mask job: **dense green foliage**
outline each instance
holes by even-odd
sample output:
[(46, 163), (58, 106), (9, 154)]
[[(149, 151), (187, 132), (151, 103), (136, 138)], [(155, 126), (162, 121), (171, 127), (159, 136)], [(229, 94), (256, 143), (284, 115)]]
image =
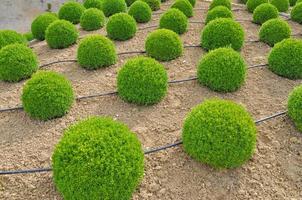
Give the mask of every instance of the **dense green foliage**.
[(171, 30), (179, 34), (182, 34), (187, 31), (188, 23), (188, 19), (184, 13), (179, 10), (175, 8), (170, 8), (172, 9), (169, 9), (162, 15), (160, 19), (160, 23), (159, 27)]
[(81, 17), (80, 22), (81, 27), (85, 30), (88, 31), (96, 30), (99, 29), (104, 26), (105, 22), (105, 16), (103, 12), (96, 8), (92, 8), (85, 10)]
[(11, 30), (0, 30), (0, 49), (8, 45), (18, 43), (23, 44), (27, 44), (27, 42), (23, 36), (15, 31)]
[(77, 51), (77, 55), (78, 63), (79, 63), (81, 67), (88, 69), (97, 69), (103, 67), (107, 67), (116, 63), (117, 59), (117, 56), (114, 44), (113, 42), (104, 36), (98, 34), (94, 35), (87, 36), (83, 39), (82, 39), (80, 43)]
[(268, 3), (268, 0), (248, 0), (246, 4), (247, 6), (247, 10), (252, 13), (253, 13), (256, 8), (260, 5), (266, 3)]
[(58, 20), (58, 18), (55, 14), (51, 13), (44, 13), (35, 18), (31, 25), (31, 30), (34, 37), (35, 38), (39, 40), (44, 40), (45, 38), (45, 32), (48, 26), (53, 22), (57, 20)]
[(126, 3), (129, 8), (134, 2), (139, 1), (137, 0), (125, 0)]
[(294, 89), (290, 94), (288, 100), (288, 106), (287, 104), (288, 110), (288, 114), (291, 119), (292, 119), (296, 126), (299, 131), (302, 132), (302, 85), (299, 86), (294, 88)]
[(83, 4), (86, 9), (92, 8), (96, 8), (100, 10), (102, 10), (102, 0), (84, 0), (84, 3)]
[(58, 190), (66, 200), (73, 199), (86, 200), (84, 199), (95, 200), (130, 200), (133, 193), (143, 177), (144, 171), (144, 156), (141, 145), (136, 135), (130, 131), (128, 127), (122, 123), (109, 118), (97, 117), (92, 117), (75, 124), (68, 128), (64, 133), (63, 137), (57, 145), (52, 156), (54, 179), (55, 184)]
[(219, 18), (214, 20), (213, 20), (206, 25), (201, 34), (201, 46), (206, 49), (209, 50), (215, 49), (221, 47), (231, 47), (235, 50), (240, 50), (244, 42), (244, 31), (240, 24), (232, 19), (226, 18)]
[(29, 116), (35, 119), (43, 120), (47, 120), (63, 116), (68, 112), (71, 107), (74, 100), (74, 96), (72, 86), (70, 82), (62, 75), (55, 72), (47, 71), (41, 71), (34, 74), (31, 79), (27, 81), (23, 89), (22, 98), (22, 102), (25, 112), (29, 114)]
[(147, 3), (150, 7), (152, 11), (155, 11), (160, 9), (161, 1), (159, 0), (141, 0)]
[(45, 34), (45, 38), (50, 48), (60, 49), (68, 47), (75, 43), (77, 39), (79, 34), (77, 29), (73, 24), (68, 21), (64, 20), (56, 20), (47, 27)]
[(235, 91), (241, 87), (244, 82), (246, 74), (246, 65), (244, 60), (239, 53), (234, 50), (230, 48), (219, 48), (211, 51), (202, 58), (199, 64), (197, 73), (199, 82), (204, 85), (215, 91), (224, 92), (231, 92)]
[(167, 73), (163, 65), (151, 58), (145, 57), (137, 57), (127, 61), (120, 71), (119, 71), (117, 80), (118, 94), (122, 99), (131, 103), (135, 103), (141, 105), (148, 105), (158, 103), (165, 95), (167, 91), (167, 82), (168, 78)]
[(231, 1), (229, 0), (213, 0), (210, 5), (209, 10), (210, 10), (216, 7), (217, 6), (224, 6), (228, 8), (230, 11), (231, 9)]
[(29, 77), (38, 69), (38, 62), (37, 57), (31, 49), (22, 44), (15, 44), (7, 45), (0, 50), (0, 80), (8, 81), (12, 82), (16, 82)]
[(290, 16), (291, 16), (291, 20), (292, 20), (301, 24), (302, 22), (302, 3), (297, 3), (293, 8), (291, 11)]
[(284, 12), (288, 11), (289, 7), (289, 0), (270, 0), (270, 3), (275, 6), (278, 10), (280, 12)]
[(145, 2), (138, 0), (140, 1), (135, 1), (130, 7), (128, 13), (130, 15), (137, 21), (135, 22), (141, 23), (145, 23), (151, 21), (152, 11), (149, 5)]
[(127, 40), (133, 37), (135, 34), (137, 30), (136, 23), (135, 19), (130, 15), (126, 13), (119, 13), (112, 15), (109, 19), (106, 28), (108, 37), (114, 40), (118, 40), (122, 41)]
[(171, 8), (175, 8), (180, 10), (181, 11), (189, 18), (193, 16), (193, 7), (189, 1), (187, 0), (174, 0), (176, 1), (172, 4)]
[(34, 36), (33, 36), (32, 32), (26, 32), (28, 33), (24, 33), (23, 36), (26, 40), (26, 41), (30, 41), (34, 40)]
[(233, 102), (224, 100), (213, 99), (211, 100), (207, 100), (194, 108), (188, 115), (184, 123), (182, 136), (184, 149), (192, 158), (216, 168), (232, 168), (240, 166), (252, 157), (255, 147), (257, 134), (255, 125), (249, 113), (241, 106)]
[(62, 7), (60, 9), (58, 15), (60, 20), (61, 19), (69, 21), (74, 24), (78, 24), (80, 21), (81, 16), (83, 13), (85, 9), (85, 7), (81, 4), (80, 3), (71, 1), (71, 2), (64, 3)]
[(233, 14), (231, 10), (224, 6), (216, 6), (216, 7), (208, 11), (206, 18), (205, 24), (206, 22), (206, 24), (213, 20), (217, 19), (218, 18), (229, 18), (233, 19)]
[(260, 41), (264, 42), (270, 45), (270, 46), (274, 46), (277, 43), (283, 40), (283, 39), (290, 38), (291, 34), (291, 29), (287, 22), (281, 19), (277, 18), (278, 19), (271, 19), (267, 21), (263, 24), (262, 25), (259, 31), (259, 35)]
[(298, 0), (289, 0), (290, 7), (291, 6), (295, 6), (297, 1)]
[(102, 7), (103, 7), (102, 9), (106, 17), (110, 17), (112, 15), (117, 14), (115, 13), (126, 12), (127, 10), (127, 6), (125, 0), (102, 0), (103, 2)]
[(276, 44), (271, 51), (268, 58), (269, 68), (271, 71), (281, 76), (291, 79), (298, 79), (302, 78), (302, 40), (294, 39), (286, 39)]
[(192, 7), (195, 7), (196, 1), (197, 0), (189, 0), (190, 4), (191, 2)]
[(183, 49), (183, 45), (181, 40), (179, 36), (174, 32), (170, 30), (164, 29), (159, 29), (152, 32), (148, 35), (146, 40), (145, 43), (145, 48), (148, 55), (149, 56), (156, 59), (156, 60), (163, 61), (167, 61), (172, 60), (182, 55)]
[(273, 5), (269, 3), (264, 3), (256, 7), (256, 8), (253, 13), (253, 22), (257, 24), (262, 24), (268, 20), (276, 18), (278, 18), (279, 14), (278, 9)]

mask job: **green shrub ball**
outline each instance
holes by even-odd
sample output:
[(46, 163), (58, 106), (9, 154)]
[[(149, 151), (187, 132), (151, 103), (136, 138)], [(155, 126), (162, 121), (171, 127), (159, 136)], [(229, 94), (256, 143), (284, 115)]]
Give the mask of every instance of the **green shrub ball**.
[(16, 82), (27, 78), (31, 76), (38, 68), (38, 61), (37, 57), (31, 49), (22, 44), (12, 44), (6, 46), (0, 50), (0, 80), (12, 82)]
[(269, 68), (270, 70), (278, 75), (291, 79), (301, 79), (302, 77), (302, 41), (297, 39), (286, 39), (276, 44), (271, 51), (268, 57)]
[(283, 40), (283, 39), (290, 38), (291, 34), (291, 29), (287, 22), (281, 19), (277, 18), (278, 19), (271, 19), (267, 21), (263, 24), (262, 25), (259, 31), (259, 35), (260, 41), (264, 42), (270, 45), (270, 46), (274, 46), (277, 43)]
[(58, 190), (66, 200), (72, 199), (107, 200), (130, 200), (133, 193), (142, 179), (144, 172), (144, 156), (141, 145), (136, 135), (130, 131), (128, 127), (122, 123), (109, 118), (97, 117), (92, 117), (79, 122), (65, 130), (63, 137), (56, 146), (52, 158), (52, 163), (54, 178), (54, 182)]
[(115, 64), (117, 60), (117, 56), (114, 44), (113, 42), (104, 36), (100, 35), (90, 35), (81, 40), (77, 51), (77, 55), (78, 63), (79, 63), (81, 67), (88, 69), (96, 69), (109, 66)]
[(73, 24), (68, 21), (64, 20), (57, 20), (50, 24), (46, 30), (45, 35), (45, 37), (46, 41), (50, 48), (59, 49), (65, 48), (70, 46), (75, 43), (77, 39), (79, 34), (77, 29)]
[(11, 30), (0, 30), (0, 49), (8, 45), (17, 43), (22, 44), (27, 44), (27, 42), (23, 36), (15, 31)]
[(92, 8), (96, 8), (100, 10), (102, 10), (102, 1), (104, 0), (84, 0), (84, 3), (83, 4), (86, 9)]
[(78, 24), (80, 21), (80, 19), (85, 9), (85, 7), (81, 4), (77, 2), (66, 2), (68, 3), (64, 3), (62, 7), (59, 10), (59, 14), (58, 12), (59, 19), (61, 19), (69, 21), (74, 24)]
[(256, 8), (260, 5), (266, 3), (268, 3), (268, 0), (248, 0), (246, 4), (247, 6), (247, 10), (252, 13), (253, 13)]
[(162, 15), (160, 19), (160, 23), (159, 27), (163, 29), (163, 28), (171, 30), (177, 33), (178, 34), (182, 34), (187, 31), (188, 23), (188, 19), (184, 13), (179, 10), (174, 8), (171, 8)]
[(215, 49), (221, 47), (230, 47), (234, 49), (235, 50), (240, 50), (244, 42), (244, 31), (240, 24), (232, 19), (224, 18), (220, 18), (213, 20), (206, 25), (201, 34), (201, 46), (207, 50), (210, 50)]
[(278, 9), (273, 5), (269, 3), (264, 3), (256, 7), (256, 8), (253, 13), (253, 22), (257, 24), (262, 24), (267, 21), (271, 19), (273, 19), (278, 18), (279, 14)]
[(108, 37), (114, 40), (124, 41), (132, 38), (135, 34), (137, 30), (136, 22), (134, 18), (128, 14), (126, 13), (119, 13), (112, 15), (109, 19), (106, 28)]
[(286, 12), (289, 8), (289, 0), (270, 0), (270, 3), (275, 6), (278, 10), (280, 12)]
[(146, 3), (142, 1), (135, 1), (130, 7), (128, 13), (130, 15), (135, 19), (137, 23), (145, 23), (151, 21), (152, 11), (149, 5)]
[(156, 11), (160, 9), (161, 1), (159, 0), (140, 0), (148, 4), (150, 7), (152, 11)]
[(48, 26), (53, 22), (57, 20), (58, 20), (58, 18), (55, 14), (51, 13), (45, 13), (40, 15), (36, 18), (35, 18), (31, 25), (31, 30), (34, 37), (35, 38), (41, 41), (45, 39), (45, 32)]
[(33, 36), (32, 32), (26, 32), (28, 33), (24, 33), (23, 36), (26, 40), (26, 41), (30, 42), (30, 41), (34, 40), (34, 36)]
[(81, 17), (80, 22), (81, 27), (85, 30), (88, 31), (97, 30), (104, 26), (105, 22), (105, 17), (103, 12), (98, 9), (94, 8), (90, 8), (90, 9), (85, 10)]
[(288, 100), (288, 114), (289, 116), (292, 120), (299, 131), (302, 132), (302, 85), (295, 87), (293, 91), (290, 94)]
[(208, 24), (209, 22), (218, 18), (229, 18), (233, 19), (233, 14), (231, 10), (224, 6), (216, 6), (216, 7), (209, 11), (207, 14), (205, 23)]
[(295, 5), (291, 11), (290, 16), (291, 16), (291, 20), (292, 20), (301, 24), (302, 22), (302, 3), (299, 3)]
[(126, 12), (127, 10), (127, 6), (125, 0), (103, 0), (102, 9), (106, 17), (110, 17), (112, 15), (117, 14), (115, 13)]
[(231, 10), (231, 1), (229, 0), (213, 0), (210, 5), (209, 7), (209, 11), (210, 10), (214, 8), (217, 6), (224, 6), (230, 10)]
[(28, 113), (31, 118), (36, 119), (43, 120), (47, 120), (63, 116), (69, 111), (74, 101), (74, 95), (71, 83), (64, 76), (59, 74), (55, 72), (47, 71), (41, 71), (34, 74), (31, 79), (27, 81), (23, 89), (22, 98), (22, 102), (25, 112)]
[(148, 55), (149, 56), (156, 59), (156, 60), (163, 61), (169, 61), (177, 58), (182, 55), (183, 49), (183, 45), (179, 35), (172, 31), (167, 29), (159, 29), (152, 32), (148, 35), (146, 40), (145, 43), (145, 48)]
[(197, 106), (190, 112), (185, 120), (182, 134), (184, 150), (193, 158), (201, 162), (209, 165), (215, 168), (232, 168), (239, 167), (252, 157), (255, 148), (257, 133), (254, 121), (248, 112), (241, 106), (233, 102), (224, 100), (212, 99), (213, 100), (208, 100)]
[(189, 18), (193, 16), (193, 7), (189, 1), (187, 0), (177, 0), (172, 4), (171, 8), (175, 8), (180, 10), (181, 11)]
[(246, 65), (244, 60), (239, 53), (234, 50), (230, 48), (219, 48), (211, 51), (202, 58), (199, 64), (197, 73), (199, 82), (204, 85), (215, 91), (222, 92), (231, 92), (235, 91), (241, 87), (245, 80), (246, 74)]

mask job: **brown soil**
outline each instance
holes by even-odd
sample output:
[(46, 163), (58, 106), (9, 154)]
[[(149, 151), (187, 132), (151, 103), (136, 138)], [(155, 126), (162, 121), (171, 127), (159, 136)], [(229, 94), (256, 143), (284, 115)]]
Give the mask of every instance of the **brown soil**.
[[(8, 170), (47, 167), (51, 166), (51, 156), (55, 145), (62, 135), (63, 130), (72, 123), (92, 115), (103, 115), (113, 117), (125, 123), (136, 133), (145, 148), (168, 144), (180, 139), (183, 120), (190, 109), (205, 99), (212, 97), (218, 97), (232, 100), (245, 106), (256, 120), (263, 117), (286, 109), (287, 98), (290, 91), (302, 82), (285, 79), (274, 74), (265, 68), (249, 69), (245, 85), (238, 92), (223, 94), (214, 92), (200, 85), (195, 81), (171, 85), (165, 99), (155, 106), (142, 107), (126, 103), (116, 96), (102, 97), (76, 102), (70, 112), (62, 118), (44, 122), (32, 120), (22, 111), (0, 113), (0, 161), (0, 170)], [(233, 199), (302, 199), (302, 135), (297, 131), (288, 117), (284, 116), (265, 122), (258, 126), (258, 139), (257, 148), (253, 158), (240, 168), (229, 170), (215, 170), (210, 167), (193, 160), (183, 152), (182, 146), (146, 156), (145, 163), (145, 176), (140, 186), (133, 196), (133, 200), (145, 199), (152, 200), (160, 199), (165, 200)], [(63, 73), (71, 80), (75, 91), (78, 96), (111, 91), (115, 90), (116, 85), (115, 81), (117, 72), (126, 60), (135, 55), (124, 55), (119, 57), (118, 63), (111, 67), (94, 71), (88, 71), (81, 68), (75, 63), (67, 63), (53, 65), (47, 69)], [(53, 184), (51, 173), (0, 176), (0, 199), (61, 199)], [(183, 56), (170, 62), (163, 63), (167, 68), (170, 80), (192, 77), (196, 75), (196, 66), (201, 56), (206, 53), (200, 48), (186, 48)], [(52, 50), (48, 48), (45, 42), (35, 44), (34, 51), (38, 54), (41, 65), (52, 61), (75, 58), (77, 45), (61, 50)], [(261, 42), (256, 43), (246, 43), (241, 52), (246, 61), (250, 65), (266, 63), (270, 47)], [(11, 107), (21, 104), (20, 98), (23, 82), (15, 84), (0, 82), (0, 104), (2, 108)], [(147, 29), (138, 32), (134, 38), (128, 41), (115, 43), (119, 52), (138, 50), (143, 50), (145, 37), (153, 29)], [(198, 44), (203, 24), (190, 24), (189, 31), (181, 37), (185, 44)], [(250, 22), (240, 22), (246, 30), (246, 40), (259, 38), (257, 32), (260, 27)], [(205, 20), (206, 11), (197, 10), (190, 20), (195, 21)], [(234, 12), (237, 19), (252, 19), (252, 15), (243, 10)], [(289, 21), (294, 34), (301, 32), (301, 25)], [(154, 15), (154, 19), (148, 24), (138, 25), (141, 27), (158, 24), (159, 15)], [(208, 8), (209, 3), (198, 1), (196, 8)], [(104, 29), (96, 32), (105, 34)], [(89, 33), (81, 31), (81, 35)], [(163, 5), (162, 9), (169, 7)]]

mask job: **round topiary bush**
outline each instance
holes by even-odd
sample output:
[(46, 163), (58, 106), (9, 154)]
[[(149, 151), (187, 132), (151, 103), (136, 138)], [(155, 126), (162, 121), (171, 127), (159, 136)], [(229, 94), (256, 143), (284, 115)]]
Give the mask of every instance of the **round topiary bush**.
[(74, 96), (72, 86), (70, 82), (64, 76), (59, 74), (55, 72), (47, 71), (41, 71), (34, 74), (31, 79), (27, 81), (23, 89), (22, 98), (22, 102), (25, 112), (29, 114), (29, 116), (35, 119), (43, 120), (47, 120), (55, 118), (60, 117), (66, 114), (70, 109), (74, 100)]
[(179, 34), (181, 34), (187, 31), (188, 23), (188, 19), (184, 13), (179, 10), (174, 8), (171, 8), (162, 15), (160, 19), (160, 23), (159, 27), (171, 30)]
[(167, 73), (163, 65), (151, 58), (143, 57), (137, 57), (127, 61), (127, 62), (118, 73), (117, 83), (118, 91), (119, 96), (124, 100), (131, 103), (135, 103), (141, 105), (149, 105), (157, 103), (164, 97), (167, 91), (168, 79)]
[(290, 16), (291, 16), (291, 20), (292, 20), (301, 24), (302, 22), (302, 3), (297, 3), (293, 8), (291, 11)]
[(56, 146), (52, 158), (52, 164), (54, 176), (54, 182), (58, 190), (63, 196), (64, 199), (87, 199), (126, 200), (131, 199), (133, 193), (143, 177), (144, 171), (144, 154), (140, 143), (136, 135), (124, 124), (110, 118), (98, 117), (92, 117), (71, 126), (65, 131), (63, 137)]
[(194, 108), (188, 115), (184, 123), (182, 136), (184, 149), (192, 158), (216, 168), (231, 168), (238, 167), (251, 158), (254, 152), (257, 134), (256, 128), (251, 116), (243, 107), (233, 102), (224, 100), (213, 99), (211, 100), (207, 100)]
[(246, 65), (244, 60), (239, 53), (234, 50), (230, 48), (219, 48), (211, 51), (202, 58), (199, 64), (197, 73), (199, 82), (204, 85), (215, 91), (224, 92), (231, 92), (235, 91), (241, 87), (245, 80), (246, 72)]
[(179, 36), (174, 32), (170, 30), (164, 29), (159, 29), (150, 33), (147, 37), (145, 44), (145, 48), (148, 55), (149, 56), (156, 59), (156, 60), (163, 61), (167, 61), (172, 60), (182, 55), (183, 49), (183, 45), (181, 40)]
[(37, 57), (31, 49), (22, 44), (13, 44), (5, 46), (5, 47), (0, 50), (0, 80), (14, 82), (16, 82), (29, 77), (38, 69), (38, 62)]
[(96, 8), (100, 10), (102, 10), (102, 0), (84, 0), (84, 3), (83, 4), (86, 9), (92, 8)]
[(46, 41), (50, 48), (60, 49), (68, 47), (75, 43), (77, 39), (79, 34), (77, 29), (73, 24), (68, 21), (64, 20), (57, 20), (50, 24), (46, 30), (45, 35)]
[(71, 22), (74, 24), (78, 24), (80, 21), (80, 19), (85, 9), (85, 7), (81, 4), (77, 2), (66, 2), (68, 3), (64, 3), (62, 7), (60, 9), (58, 15), (60, 20), (61, 19), (66, 20)]
[(35, 38), (39, 40), (44, 40), (45, 38), (45, 32), (48, 26), (53, 22), (57, 20), (58, 20), (58, 18), (55, 14), (51, 13), (45, 13), (40, 15), (36, 18), (35, 18), (31, 25), (31, 30), (34, 37)]
[(286, 12), (289, 8), (289, 0), (270, 0), (270, 3), (275, 6), (278, 10), (280, 12)]
[(268, 3), (268, 0), (248, 0), (246, 4), (247, 6), (247, 10), (252, 13), (253, 13), (256, 8), (260, 5), (266, 3)]
[(286, 39), (276, 44), (271, 51), (268, 58), (269, 68), (270, 70), (278, 75), (291, 79), (298, 79), (302, 78), (302, 41), (297, 39)]
[(264, 3), (258, 6), (257, 6), (253, 13), (253, 22), (257, 24), (262, 24), (268, 20), (278, 18), (279, 14), (278, 9), (273, 5), (269, 3)]
[(137, 30), (136, 23), (135, 19), (133, 17), (126, 13), (119, 13), (112, 15), (109, 19), (106, 27), (107, 33), (109, 38), (116, 40), (122, 41), (127, 40), (133, 37), (135, 34)]
[(126, 12), (127, 8), (127, 6), (125, 0), (103, 0), (102, 9), (106, 17), (110, 17), (110, 16), (115, 14), (118, 13), (122, 12)]
[(161, 1), (159, 0), (141, 0), (147, 3), (150, 7), (152, 11), (156, 11), (160, 9)]
[(174, 0), (176, 1), (172, 4), (171, 8), (175, 8), (180, 10), (181, 11), (189, 18), (193, 16), (193, 8), (191, 4), (188, 0)]
[(23, 36), (15, 31), (11, 30), (0, 30), (0, 49), (8, 45), (17, 43), (22, 44), (27, 44), (27, 42)]
[(207, 14), (205, 23), (208, 24), (209, 22), (218, 18), (229, 18), (233, 19), (233, 14), (231, 10), (224, 6), (217, 6), (211, 10), (209, 10)]
[(288, 100), (288, 106), (287, 104), (288, 110), (288, 114), (289, 116), (293, 121), (295, 125), (300, 132), (302, 132), (302, 94), (302, 85), (299, 86), (294, 88), (294, 89), (290, 94)]
[(135, 22), (141, 23), (145, 23), (150, 21), (151, 19), (152, 11), (150, 7), (146, 2), (140, 1), (135, 1), (130, 7), (128, 13), (130, 15), (137, 21)]
[(209, 50), (215, 49), (221, 47), (231, 47), (236, 50), (240, 50), (244, 42), (244, 31), (240, 24), (232, 19), (226, 18), (219, 18), (214, 20), (213, 20), (206, 25), (201, 34), (201, 46), (206, 49)]
[(105, 22), (105, 17), (103, 12), (96, 8), (92, 8), (85, 10), (81, 17), (80, 22), (81, 27), (85, 30), (88, 31), (96, 30), (99, 29), (104, 26)]
[(27, 41), (32, 41), (34, 38), (32, 32), (26, 32), (28, 33), (24, 33), (23, 36), (26, 40)]
[(263, 24), (262, 25), (259, 31), (259, 35), (260, 41), (264, 42), (270, 45), (270, 46), (274, 46), (277, 43), (283, 40), (283, 39), (290, 38), (291, 34), (291, 29), (287, 22), (281, 19), (277, 18), (278, 19), (271, 19), (267, 21)]
[(114, 44), (113, 42), (104, 36), (97, 34), (99, 35), (92, 35), (88, 36), (81, 40), (77, 51), (77, 55), (78, 63), (79, 63), (81, 67), (88, 69), (97, 69), (103, 67), (107, 67), (116, 63), (117, 59), (117, 56)]
[(216, 7), (217, 6), (224, 6), (228, 8), (230, 11), (231, 9), (231, 1), (229, 0), (213, 0), (210, 5), (209, 7), (209, 11), (210, 10)]

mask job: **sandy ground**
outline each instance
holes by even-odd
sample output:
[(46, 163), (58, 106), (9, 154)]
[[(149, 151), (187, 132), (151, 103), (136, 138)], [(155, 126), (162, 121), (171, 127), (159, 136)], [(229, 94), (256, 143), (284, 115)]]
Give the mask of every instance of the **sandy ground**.
[[(233, 93), (223, 94), (213, 92), (199, 84), (195, 81), (170, 85), (167, 95), (162, 102), (154, 106), (144, 107), (126, 103), (116, 96), (95, 98), (76, 102), (69, 113), (62, 118), (44, 122), (32, 120), (22, 111), (0, 113), (0, 169), (5, 170), (47, 167), (51, 166), (51, 156), (55, 145), (59, 140), (64, 129), (71, 124), (92, 115), (110, 116), (124, 122), (136, 133), (145, 148), (168, 144), (180, 139), (183, 120), (190, 109), (205, 99), (212, 97), (219, 97), (232, 100), (245, 106), (256, 120), (263, 117), (286, 109), (287, 98), (290, 91), (302, 82), (285, 79), (274, 74), (265, 68), (249, 69), (245, 85), (239, 90)], [(212, 199), (302, 199), (302, 135), (297, 131), (288, 117), (283, 116), (258, 125), (258, 140), (256, 152), (251, 160), (241, 167), (233, 170), (215, 170), (188, 157), (184, 152), (182, 146), (146, 156), (145, 161), (145, 177), (133, 196), (133, 200), (145, 199), (152, 200), (189, 200)], [(78, 96), (111, 91), (115, 90), (116, 85), (115, 81), (118, 69), (133, 55), (124, 55), (119, 57), (118, 63), (111, 67), (94, 71), (88, 71), (81, 68), (75, 63), (67, 63), (53, 65), (47, 69), (63, 73), (71, 80), (75, 91)], [(51, 172), (38, 174), (0, 176), (0, 199), (61, 199), (53, 184)], [(205, 52), (200, 48), (185, 49), (183, 56), (175, 60), (163, 63), (168, 71), (170, 80), (192, 77), (196, 75), (196, 64)], [(75, 58), (77, 45), (61, 50), (50, 50), (44, 41), (35, 45), (34, 50), (38, 55), (42, 65), (51, 61)], [(270, 47), (261, 42), (256, 43), (246, 43), (241, 52), (246, 61), (250, 65), (266, 63)], [(0, 82), (0, 108), (12, 107), (20, 104), (20, 96), (24, 82), (13, 84)], [(137, 32), (133, 39), (123, 42), (115, 42), (119, 52), (138, 50), (143, 50), (145, 37), (152, 29)], [(189, 31), (181, 37), (185, 44), (198, 44), (203, 24), (190, 24)], [(260, 27), (250, 22), (241, 22), (246, 32), (246, 40), (254, 40), (258, 38), (257, 33)], [(243, 10), (234, 12), (237, 19), (252, 19), (252, 15)], [(191, 21), (203, 21), (207, 11), (197, 10)], [(301, 25), (289, 21), (294, 34), (301, 32)], [(157, 25), (159, 15), (154, 15), (152, 22), (138, 26)], [(198, 1), (196, 8), (208, 8), (209, 3)], [(105, 34), (105, 30), (99, 30), (98, 33)], [(162, 10), (169, 7), (163, 5)], [(81, 31), (81, 35), (89, 33)]]

